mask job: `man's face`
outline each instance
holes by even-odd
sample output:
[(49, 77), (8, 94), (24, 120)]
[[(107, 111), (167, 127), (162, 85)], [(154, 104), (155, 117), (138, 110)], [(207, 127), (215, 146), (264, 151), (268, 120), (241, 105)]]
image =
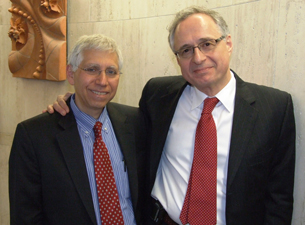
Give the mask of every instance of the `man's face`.
[[(74, 86), (75, 90), (75, 101), (80, 110), (93, 117), (97, 119), (100, 115), (102, 113), (103, 109), (108, 102), (112, 100), (116, 93), (119, 81), (120, 74), (119, 76), (118, 58), (116, 53), (111, 52), (107, 51), (91, 50), (85, 50), (83, 53), (83, 60), (80, 64), (78, 69), (74, 73), (72, 70), (72, 66), (70, 65), (67, 66), (67, 75), (69, 83)], [(103, 70), (99, 75), (92, 75), (82, 69), (89, 70), (87, 69)], [(109, 71), (117, 71), (117, 75), (109, 76)]]
[[(210, 96), (216, 95), (230, 80), (230, 71), (229, 67), (230, 57), (233, 46), (230, 34), (227, 37), (217, 43), (213, 50), (205, 53), (201, 52), (198, 48), (194, 48), (194, 55), (190, 58), (186, 59), (181, 57), (177, 59), (179, 65), (183, 76), (188, 82), (204, 93)], [(181, 50), (181, 48), (189, 46), (196, 46), (201, 43), (205, 39), (217, 39), (222, 36), (216, 24), (211, 17), (203, 14), (195, 14), (190, 16), (178, 25), (174, 37), (174, 47), (175, 51)]]

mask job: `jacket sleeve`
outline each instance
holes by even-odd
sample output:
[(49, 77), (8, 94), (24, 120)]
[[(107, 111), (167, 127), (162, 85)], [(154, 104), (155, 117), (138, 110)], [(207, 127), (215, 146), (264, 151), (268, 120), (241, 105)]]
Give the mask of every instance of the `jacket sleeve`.
[(294, 183), (295, 161), (295, 140), (296, 136), (295, 131), (295, 123), (292, 100), (290, 95), (288, 95), (286, 103), (286, 110), (283, 118), (280, 135), (277, 141), (275, 149), (277, 150), (272, 161), (272, 165), (269, 178), (268, 193), (265, 200), (266, 211), (265, 218), (265, 224), (284, 225), (290, 225), (291, 223), (293, 207), (293, 193)]
[(28, 224), (43, 224), (42, 207), (41, 181), (39, 167), (37, 158), (36, 158), (33, 144), (30, 139), (27, 131), (23, 123), (17, 125), (17, 127), (11, 150), (9, 161), (9, 187), (10, 209), (10, 221), (11, 225)]

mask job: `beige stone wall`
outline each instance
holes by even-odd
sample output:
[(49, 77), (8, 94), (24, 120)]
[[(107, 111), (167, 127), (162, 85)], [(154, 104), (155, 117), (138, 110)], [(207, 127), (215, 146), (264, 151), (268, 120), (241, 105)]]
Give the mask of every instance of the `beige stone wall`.
[[(118, 92), (114, 101), (136, 106), (140, 97), (142, 88), (149, 78), (157, 76), (176, 75), (181, 73), (167, 43), (167, 26), (172, 19), (175, 12), (187, 6), (200, 4), (219, 11), (227, 21), (230, 28), (234, 43), (234, 48), (231, 66), (244, 80), (266, 85), (285, 90), (292, 94), (294, 102), (297, 127), (297, 149), (294, 216), (292, 224), (297, 225), (305, 224), (305, 184), (304, 180), (305, 162), (305, 146), (304, 133), (305, 119), (303, 115), (305, 111), (305, 90), (303, 86), (305, 82), (305, 49), (305, 0), (219, 0), (215, 1), (201, 0), (174, 1), (162, 0), (109, 0), (105, 1), (95, 0), (70, 0), (68, 4), (68, 30), (67, 37), (69, 50), (79, 36), (84, 34), (103, 33), (116, 39), (123, 52), (125, 62)], [(9, 0), (0, 1), (0, 90), (1, 95), (0, 104), (0, 225), (9, 225), (8, 176), (8, 157), (15, 129), (18, 122), (40, 113), (47, 104), (53, 102), (57, 95), (73, 89), (67, 82), (57, 82), (30, 80), (12, 77), (8, 68), (8, 55), (11, 50), (11, 42), (7, 35), (10, 26), (9, 21), (11, 14), (7, 11), (11, 4)]]

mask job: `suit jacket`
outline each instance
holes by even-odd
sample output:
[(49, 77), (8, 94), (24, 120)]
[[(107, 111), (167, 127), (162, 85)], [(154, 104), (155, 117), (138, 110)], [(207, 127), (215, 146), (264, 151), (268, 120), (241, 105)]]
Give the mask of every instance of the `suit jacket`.
[[(229, 155), (226, 202), (226, 224), (231, 225), (254, 225), (271, 224), (278, 225), (291, 223), (293, 204), (293, 196), (295, 153), (295, 126), (292, 100), (289, 94), (275, 89), (244, 82), (235, 73), (236, 83), (236, 92), (231, 141)], [(169, 128), (179, 99), (184, 89), (188, 83), (180, 76), (151, 79), (144, 88), (140, 102), (140, 107), (146, 116), (150, 127), (149, 140), (150, 149), (148, 154), (149, 162), (147, 170), (149, 171), (148, 184), (148, 193), (151, 193), (160, 159)], [(148, 217), (150, 209), (146, 212)]]
[[(96, 220), (84, 157), (82, 145), (78, 130), (76, 121), (73, 113), (70, 113), (63, 117), (59, 113), (50, 114), (45, 113), (20, 123), (17, 127), (11, 151), (9, 162), (9, 189), (11, 220), (11, 224), (17, 225), (24, 224), (65, 225), (69, 224), (78, 225), (85, 225), (96, 224)], [(141, 218), (142, 199), (144, 187), (144, 182), (138, 182), (143, 179), (144, 171), (141, 169), (144, 164), (144, 149), (145, 133), (142, 129), (142, 118), (139, 110), (135, 108), (114, 103), (109, 103), (106, 107), (127, 166), (130, 190), (137, 224), (141, 224)]]

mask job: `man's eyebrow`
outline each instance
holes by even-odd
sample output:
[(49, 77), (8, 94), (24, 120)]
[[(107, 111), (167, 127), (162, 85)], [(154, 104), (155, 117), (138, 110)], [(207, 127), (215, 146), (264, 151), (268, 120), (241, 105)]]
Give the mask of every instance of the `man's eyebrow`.
[(177, 51), (179, 51), (186, 48), (193, 47), (193, 45), (188, 44), (184, 44), (184, 45), (180, 47)]
[(199, 41), (199, 43), (212, 40), (215, 40), (215, 38), (209, 37), (203, 37), (205, 38), (200, 38)]
[[(93, 67), (100, 68), (102, 67), (98, 64), (94, 63), (90, 63), (83, 65), (86, 67)], [(109, 68), (117, 69), (117, 66), (113, 65), (109, 65), (111, 66), (107, 66), (106, 69)]]
[[(205, 37), (204, 38), (200, 38), (198, 41), (198, 44), (206, 41), (215, 40), (213, 38)], [(196, 45), (185, 44), (179, 48), (178, 51), (179, 51), (186, 48), (193, 47)]]
[(118, 70), (118, 67), (113, 65), (109, 66), (107, 66), (106, 69), (110, 69), (108, 68)]
[(95, 63), (87, 63), (89, 64), (85, 64), (84, 66), (89, 67), (100, 67), (100, 65)]

